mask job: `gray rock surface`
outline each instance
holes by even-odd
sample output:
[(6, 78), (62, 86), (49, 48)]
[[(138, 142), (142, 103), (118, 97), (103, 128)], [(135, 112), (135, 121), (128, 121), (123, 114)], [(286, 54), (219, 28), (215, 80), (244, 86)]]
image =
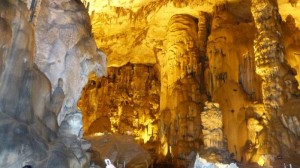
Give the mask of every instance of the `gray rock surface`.
[(81, 91), (87, 82), (89, 74), (94, 71), (98, 77), (102, 76), (106, 74), (106, 58), (103, 52), (98, 50), (93, 38), (92, 39), (90, 20), (88, 14), (84, 6), (80, 1), (64, 0), (45, 0), (41, 2), (36, 27), (37, 55), (36, 54), (35, 62), (41, 70), (49, 79), (51, 83), (53, 92), (57, 85), (58, 79), (62, 79), (64, 84), (62, 88), (64, 92), (65, 96), (61, 111), (58, 117), (59, 126), (67, 114), (77, 111), (77, 102), (81, 95)]
[[(0, 0), (0, 7), (0, 93), (0, 167), (11, 168), (19, 168), (28, 165), (39, 168), (47, 167), (64, 168), (77, 168), (89, 166), (90, 155), (86, 151), (91, 146), (88, 142), (80, 138), (82, 134), (82, 122), (81, 113), (77, 112), (76, 109), (66, 116), (65, 120), (63, 120), (60, 128), (58, 128), (57, 117), (57, 111), (63, 103), (64, 98), (63, 94), (70, 98), (80, 95), (80, 90), (71, 86), (67, 84), (62, 93), (62, 85), (57, 86), (52, 84), (53, 88), (57, 88), (52, 95), (51, 82), (43, 72), (39, 70), (40, 65), (37, 66), (34, 62), (38, 63), (36, 55), (36, 44), (42, 45), (42, 41), (36, 41), (35, 34), (37, 30), (31, 19), (33, 11), (38, 12), (37, 8), (28, 10), (28, 1), (14, 0), (16, 1), (4, 0)], [(73, 67), (79, 67), (86, 63), (83, 75), (87, 75), (90, 70), (95, 70), (100, 67), (96, 59), (91, 60), (91, 54), (86, 54), (87, 55), (83, 60), (79, 57), (76, 59), (85, 61), (80, 62), (72, 61)], [(86, 44), (84, 40), (79, 44), (72, 46), (72, 52), (78, 52), (84, 55), (83, 48), (85, 51), (84, 44), (88, 45), (92, 43), (92, 38), (83, 37), (91, 42)], [(65, 6), (80, 6), (80, 3), (73, 1), (63, 1)], [(84, 82), (80, 73), (69, 77), (74, 79), (73, 84), (79, 79)], [(95, 46), (94, 52), (97, 56), (99, 52)], [(73, 16), (76, 18), (81, 18), (81, 14)], [(49, 40), (51, 36), (44, 37), (45, 40)], [(101, 67), (97, 73), (102, 74)], [(63, 18), (67, 19), (71, 16), (67, 15)], [(83, 29), (79, 32), (84, 32), (87, 30)], [(64, 80), (71, 83), (71, 80)], [(48, 18), (40, 18), (43, 20)], [(77, 57), (73, 55), (71, 57)]]

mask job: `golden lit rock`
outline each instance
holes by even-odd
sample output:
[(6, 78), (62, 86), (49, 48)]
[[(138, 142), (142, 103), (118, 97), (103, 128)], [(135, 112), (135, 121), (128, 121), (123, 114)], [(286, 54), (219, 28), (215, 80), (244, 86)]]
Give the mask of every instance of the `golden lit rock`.
[[(297, 104), (299, 93), (298, 87), (299, 75), (298, 55), (300, 48), (298, 44), (299, 34), (298, 26), (300, 16), (297, 11), (299, 4), (293, 1), (254, 0), (250, 1), (232, 0), (227, 1), (219, 0), (214, 1), (178, 0), (147, 1), (111, 0), (106, 1), (84, 0), (85, 6), (88, 8), (92, 23), (92, 31), (98, 47), (107, 54), (109, 71), (106, 78), (97, 78), (91, 77), (89, 83), (84, 90), (79, 105), (84, 114), (84, 131), (86, 135), (102, 132), (109, 132), (130, 135), (142, 144), (150, 151), (155, 149), (154, 158), (159, 162), (171, 162), (176, 166), (186, 166), (188, 158), (193, 150), (201, 153), (200, 155), (215, 161), (231, 157), (239, 161), (248, 162), (255, 162), (261, 165), (270, 165), (277, 155), (288, 155), (281, 149), (286, 145), (289, 151), (293, 151), (299, 137), (297, 133), (299, 117)], [(220, 155), (202, 148), (211, 148), (222, 151)], [(205, 115), (207, 111), (218, 112), (218, 115)], [(218, 107), (208, 107), (213, 101)]]
[(154, 66), (138, 65), (129, 64), (120, 68), (114, 68), (112, 67), (108, 68), (108, 76), (100, 79), (95, 76), (91, 76), (87, 86), (84, 88), (83, 95), (79, 103), (79, 107), (84, 115), (83, 119), (84, 125), (84, 131), (86, 135), (101, 132), (109, 132), (121, 134), (129, 134), (135, 137), (139, 140), (147, 142), (151, 138), (156, 139), (158, 134), (157, 129), (157, 115), (159, 108), (159, 96), (160, 84), (157, 78)]
[[(81, 0), (0, 0), (0, 126), (0, 167), (74, 167), (78, 168), (95, 167), (149, 167), (202, 167), (206, 164), (217, 167), (226, 166), (217, 163), (238, 162), (242, 167), (263, 166), (284, 167), (283, 162), (299, 165), (300, 151), (300, 94), (299, 90), (300, 70), (300, 34), (299, 29), (300, 17), (298, 0)], [(237, 167), (233, 164), (228, 164), (230, 168)]]
[(204, 143), (204, 147), (207, 148), (212, 148), (223, 149), (225, 146), (223, 133), (222, 126), (223, 128), (222, 117), (222, 113), (219, 108), (219, 104), (206, 102), (205, 105), (204, 110), (201, 114), (201, 120), (203, 127), (202, 131), (203, 133)]

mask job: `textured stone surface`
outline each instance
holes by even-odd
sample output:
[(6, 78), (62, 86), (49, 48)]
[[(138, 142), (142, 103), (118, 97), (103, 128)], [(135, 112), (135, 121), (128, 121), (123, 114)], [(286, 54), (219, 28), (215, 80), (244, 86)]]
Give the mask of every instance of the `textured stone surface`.
[[(287, 158), (295, 153), (299, 137), (295, 135), (295, 118), (299, 119), (298, 91), (299, 71), (299, 31), (297, 27), (299, 23), (299, 15), (297, 11), (299, 4), (283, 0), (273, 1), (242, 1), (236, 0), (225, 3), (221, 1), (137, 1), (105, 1), (97, 3), (87, 0), (85, 5), (88, 5), (93, 26), (93, 31), (98, 46), (102, 47), (108, 56), (108, 66), (121, 67), (129, 62), (155, 65), (159, 71), (161, 87), (160, 91), (159, 134), (160, 147), (154, 147), (177, 165), (184, 165), (184, 160), (188, 160), (188, 156), (191, 149), (199, 151), (204, 144), (204, 136), (195, 130), (199, 129), (202, 133), (203, 125), (200, 115), (203, 110), (204, 102), (208, 99), (218, 103), (222, 112), (222, 121), (224, 137), (227, 142), (231, 157), (237, 160), (247, 162), (258, 162), (262, 164), (268, 164), (278, 155), (282, 155)], [(202, 155), (208, 158), (213, 156), (214, 151), (207, 151), (207, 155)], [(214, 158), (228, 157), (219, 155)], [(287, 119), (282, 119), (281, 114)]]
[(200, 102), (206, 99), (206, 96), (201, 93), (201, 87), (200, 83), (204, 81), (199, 80), (202, 72), (199, 52), (198, 47), (198, 25), (195, 18), (189, 15), (180, 15), (174, 15), (170, 20), (168, 24), (168, 28), (165, 45), (164, 46), (164, 54), (159, 59), (161, 71), (160, 117), (161, 121), (159, 125), (160, 137), (160, 152), (164, 155), (170, 155), (174, 157), (176, 166), (187, 165), (187, 157), (192, 150), (200, 149), (202, 141), (201, 140), (201, 127), (200, 112), (201, 106)]
[[(0, 124), (0, 138), (2, 142), (0, 149), (0, 167), (14, 168), (29, 165), (33, 167), (72, 167), (76, 168), (83, 167), (88, 167), (90, 163), (90, 156), (86, 151), (88, 148), (87, 142), (79, 138), (81, 136), (82, 122), (81, 113), (73, 113), (68, 115), (58, 129), (57, 116), (63, 103), (64, 98), (64, 94), (61, 87), (64, 87), (60, 81), (52, 95), (51, 83), (44, 73), (40, 71), (39, 67), (35, 64), (36, 52), (36, 45), (42, 45), (43, 42), (36, 41), (35, 34), (37, 30), (34, 26), (34, 20), (32, 17), (32, 11), (38, 12), (38, 8), (28, 8), (30, 1), (7, 1), (5, 0), (0, 2), (0, 9), (1, 13), (0, 18), (1, 24), (0, 33), (4, 38), (1, 42), (0, 52), (1, 56), (0, 87)], [(41, 1), (32, 1), (38, 3)]]
[[(89, 12), (91, 16), (93, 31), (98, 46), (103, 49), (108, 56), (109, 64), (111, 66), (119, 66), (124, 65), (129, 62), (134, 63), (155, 63), (157, 52), (161, 49), (164, 37), (166, 34), (167, 22), (173, 15), (183, 13), (198, 17), (200, 11), (212, 13), (215, 5), (219, 5), (227, 1), (223, 0), (172, 0), (151, 1), (147, 0), (137, 1), (128, 0), (124, 1), (111, 0), (107, 1), (83, 0), (89, 7)], [(228, 0), (230, 11), (241, 19), (247, 20), (251, 20), (251, 15), (249, 15), (249, 7), (251, 4), (251, 0)], [(278, 0), (279, 10), (282, 17), (284, 19), (290, 14), (296, 18), (296, 23), (299, 27), (300, 20), (300, 16), (298, 12), (300, 5), (293, 7), (288, 0)], [(140, 51), (147, 51), (145, 58), (141, 53)]]
[(204, 142), (204, 146), (205, 148), (209, 148), (224, 149), (224, 147), (225, 147), (222, 127), (223, 127), (222, 117), (222, 113), (219, 108), (219, 104), (215, 103), (207, 102), (205, 104), (204, 110), (201, 114), (201, 120), (203, 128), (202, 129), (203, 136)]
[[(256, 28), (258, 32), (254, 44), (255, 55), (256, 73), (262, 77), (264, 81), (262, 84), (263, 99), (263, 103), (265, 107), (265, 117), (269, 122), (263, 126), (265, 127), (263, 133), (259, 134), (260, 131), (256, 130), (259, 137), (256, 137), (260, 140), (261, 145), (257, 147), (258, 150), (256, 154), (259, 155), (269, 154), (275, 156), (281, 153), (284, 142), (282, 139), (283, 132), (287, 132), (280, 121), (281, 108), (288, 99), (295, 98), (296, 95), (289, 93), (292, 90), (297, 90), (297, 85), (291, 84), (290, 83), (295, 80), (293, 71), (286, 61), (284, 54), (284, 49), (281, 37), (282, 32), (280, 23), (281, 22), (276, 2), (266, 0), (264, 1), (257, 1), (253, 0), (251, 9), (254, 19)], [(282, 143), (275, 143), (279, 140)], [(262, 143), (262, 141), (267, 141), (267, 143)], [(266, 162), (270, 161), (267, 157)]]
[[(261, 99), (260, 83), (260, 79), (255, 73), (254, 57), (252, 45), (254, 37), (253, 24), (249, 18), (249, 20), (245, 18), (241, 19), (234, 14), (229, 4), (222, 4), (214, 7), (215, 9), (212, 15), (211, 27), (209, 28), (210, 32), (207, 42), (205, 68), (205, 75), (204, 79), (207, 93), (213, 102), (219, 103), (223, 118), (223, 122), (224, 134), (228, 142), (228, 148), (232, 154), (234, 152), (234, 158), (240, 159), (242, 154), (241, 149), (244, 145), (247, 139), (247, 129), (244, 121), (245, 117), (245, 112), (241, 109), (250, 102), (248, 100), (256, 101)], [(244, 10), (246, 16), (250, 15), (249, 7), (245, 7)]]
[(156, 140), (158, 132), (157, 128), (159, 107), (159, 103), (160, 83), (157, 76), (156, 71), (154, 66), (129, 64), (120, 68), (114, 68), (112, 67), (108, 68), (108, 76), (100, 79), (95, 76), (91, 77), (87, 85), (84, 89), (83, 94), (79, 103), (79, 108), (81, 109), (84, 116), (84, 131), (86, 135), (97, 133), (111, 132), (118, 134), (129, 134), (142, 141)]
[[(292, 163), (298, 163), (300, 145), (299, 128), (300, 114), (298, 82), (299, 78), (299, 28), (298, 4), (294, 1), (280, 0), (252, 0), (206, 1), (186, 0), (138, 1), (132, 0), (84, 1), (85, 7), (78, 1), (22, 0), (14, 2), (5, 0), (0, 2), (0, 56), (0, 89), (1, 141), (0, 156), (2, 167), (21, 167), (26, 164), (41, 167), (46, 165), (50, 167), (88, 167), (91, 155), (85, 152), (92, 145), (80, 138), (84, 132), (88, 134), (107, 132), (131, 135), (130, 145), (134, 139), (149, 151), (154, 162), (186, 167), (193, 159), (195, 152), (212, 162), (227, 162), (233, 159), (243, 162), (254, 162), (268, 166), (282, 157)], [(122, 157), (127, 156), (128, 167), (143, 167), (151, 161), (147, 153), (144, 158), (129, 155), (133, 153), (123, 141), (129, 140), (120, 135), (119, 140), (122, 150), (117, 150)], [(115, 145), (104, 139), (95, 139), (95, 144), (110, 144), (99, 147), (99, 152), (115, 159)], [(108, 56), (108, 76), (104, 78), (97, 78), (105, 73), (106, 60), (103, 52), (98, 49), (92, 37), (97, 39), (97, 44)], [(83, 87), (88, 81), (78, 105), (83, 112), (83, 124), (81, 115), (76, 106)], [(89, 18), (85, 10), (89, 10), (93, 26), (92, 33)], [(99, 163), (104, 166), (104, 159), (101, 155)], [(204, 103), (208, 100), (215, 104)]]
[(81, 91), (88, 80), (89, 73), (94, 71), (98, 77), (106, 74), (106, 57), (101, 51), (97, 49), (96, 45), (91, 35), (91, 29), (89, 17), (84, 6), (80, 2), (65, 0), (67, 1), (50, 1), (46, 0), (41, 2), (39, 14), (37, 20), (36, 30), (37, 52), (35, 62), (43, 73), (45, 73), (51, 82), (52, 90), (56, 88), (58, 79), (61, 78), (64, 84), (62, 89), (64, 90), (65, 98), (62, 107), (61, 113), (59, 113), (58, 121), (59, 125), (63, 120), (66, 114), (76, 111), (77, 107), (77, 102), (81, 95)]
[[(220, 1), (122, 1), (109, 1), (97, 2), (86, 0), (86, 6), (88, 6), (97, 43), (108, 54), (108, 66), (126, 68), (128, 62), (154, 65), (157, 69), (157, 76), (160, 81), (161, 87), (159, 95), (160, 107), (160, 112), (149, 110), (151, 116), (158, 115), (154, 121), (158, 121), (159, 146), (153, 145), (159, 154), (154, 156), (160, 158), (159, 153), (167, 160), (172, 158), (175, 165), (185, 165), (191, 150), (199, 150), (204, 147), (203, 124), (201, 120), (201, 112), (205, 111), (204, 104), (207, 99), (218, 103), (222, 112), (221, 129), (232, 158), (228, 154), (212, 157), (216, 151), (208, 151), (200, 156), (216, 158), (234, 159), (246, 162), (269, 162), (267, 158), (274, 158), (273, 156), (259, 157), (265, 154), (269, 154), (275, 151), (280, 151), (277, 147), (266, 153), (268, 144), (274, 144), (271, 138), (266, 138), (274, 132), (282, 132), (281, 136), (288, 150), (294, 151), (297, 137), (290, 131), (283, 126), (280, 115), (271, 120), (267, 106), (274, 108), (280, 107), (278, 113), (298, 117), (297, 110), (298, 83), (294, 77), (299, 70), (298, 63), (298, 23), (297, 5), (293, 6), (286, 1), (280, 0), (271, 7), (264, 5), (264, 1), (257, 3), (258, 13), (251, 9), (251, 5), (256, 6), (256, 2), (235, 0), (226, 2)], [(272, 71), (271, 65), (267, 65), (273, 53), (278, 61), (284, 57), (288, 60), (281, 63), (280, 74), (280, 81), (274, 84), (272, 76), (269, 81), (260, 72), (265, 68), (268, 72)], [(108, 121), (115, 120), (115, 116), (98, 117), (106, 114), (98, 110), (99, 114), (86, 115), (93, 121), (93, 128), (102, 123), (108, 123), (108, 130), (114, 129)], [(93, 108), (107, 110), (107, 105), (95, 103), (92, 97), (89, 101), (83, 100), (83, 104), (89, 103), (88, 107), (81, 107), (87, 110), (97, 111)], [(92, 90), (88, 94), (99, 97), (99, 93)], [(132, 103), (130, 110), (140, 107), (136, 103)], [(114, 107), (110, 105), (109, 109), (114, 111), (118, 105)], [(133, 98), (128, 102), (135, 102), (138, 97)], [(123, 92), (119, 86), (116, 93)], [(281, 151), (280, 154), (288, 155), (288, 152)], [(124, 124), (122, 128), (131, 129)], [(129, 73), (122, 70), (120, 74)], [(126, 116), (133, 116), (129, 112)], [(295, 9), (290, 12), (286, 9)], [(283, 46), (287, 47), (285, 53)], [(109, 84), (104, 84), (106, 89)], [(259, 154), (254, 154), (257, 149)], [(265, 7), (270, 10), (264, 11)], [(128, 134), (124, 131), (119, 133)], [(292, 14), (287, 17), (287, 13)]]
[(218, 163), (211, 163), (204, 159), (198, 156), (200, 155), (198, 153), (195, 158), (195, 161), (190, 164), (189, 167), (190, 168), (196, 168), (200, 167), (205, 168), (238, 168), (236, 164), (232, 163), (227, 165), (226, 164)]
[[(105, 167), (104, 159), (110, 159), (111, 163), (116, 166), (119, 167), (137, 168), (142, 167), (149, 167), (152, 163), (151, 157), (150, 157), (149, 153), (134, 141), (133, 137), (126, 135), (115, 135), (108, 134), (100, 136), (95, 135), (93, 136), (88, 136), (87, 138), (92, 144), (92, 150), (94, 154), (93, 157), (93, 161), (103, 167)], [(108, 165), (107, 168), (111, 168)]]

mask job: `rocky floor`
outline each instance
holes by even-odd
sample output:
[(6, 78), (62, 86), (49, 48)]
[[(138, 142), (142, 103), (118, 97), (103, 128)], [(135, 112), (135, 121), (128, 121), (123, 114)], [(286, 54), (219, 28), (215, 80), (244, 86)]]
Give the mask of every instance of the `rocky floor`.
[(110, 159), (113, 164), (117, 167), (121, 167), (125, 165), (128, 168), (145, 168), (151, 166), (151, 158), (147, 151), (145, 150), (139, 145), (134, 141), (133, 137), (125, 135), (119, 135), (105, 134), (107, 135), (95, 136), (90, 136), (85, 138), (90, 141), (92, 145), (92, 154), (93, 152), (92, 160), (95, 164), (105, 167), (104, 159)]

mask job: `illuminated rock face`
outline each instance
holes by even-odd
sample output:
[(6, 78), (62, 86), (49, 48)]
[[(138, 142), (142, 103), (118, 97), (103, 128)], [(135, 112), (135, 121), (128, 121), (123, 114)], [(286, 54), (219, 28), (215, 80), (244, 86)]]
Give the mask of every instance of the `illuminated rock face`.
[[(212, 13), (215, 5), (218, 5), (227, 2), (233, 5), (230, 8), (233, 12), (238, 13), (240, 18), (244, 19), (246, 18), (242, 15), (248, 11), (247, 6), (252, 2), (247, 0), (182, 0), (161, 0), (159, 1), (143, 0), (136, 1), (126, 0), (119, 1), (115, 0), (104, 1), (86, 0), (81, 0), (88, 5), (89, 3), (89, 12), (91, 16), (93, 32), (95, 38), (97, 42), (98, 47), (104, 50), (107, 55), (111, 55), (108, 58), (109, 65), (116, 66), (124, 65), (129, 62), (134, 63), (155, 63), (156, 54), (152, 49), (157, 49), (159, 50), (162, 45), (160, 44), (166, 35), (166, 28), (169, 20), (173, 15), (183, 13), (198, 17), (200, 11)], [(287, 0), (278, 0), (280, 12), (284, 19), (289, 13), (294, 17), (299, 18), (299, 15), (295, 9)], [(296, 19), (297, 24), (299, 27), (299, 19)], [(141, 51), (147, 51), (145, 57), (145, 52), (141, 54)], [(298, 3), (298, 5), (296, 9), (300, 8)]]
[(228, 4), (225, 4), (216, 6), (212, 16), (211, 26), (206, 48), (205, 75), (204, 79), (207, 93), (214, 103), (215, 102), (220, 103), (220, 110), (222, 111), (223, 131), (225, 138), (226, 136), (229, 151), (234, 154), (234, 158), (241, 161), (243, 157), (243, 148), (248, 138), (245, 120), (246, 117), (244, 108), (253, 101), (261, 101), (261, 90), (260, 86), (261, 80), (259, 76), (255, 73), (255, 67), (253, 47), (254, 33), (254, 26), (251, 20), (251, 14), (248, 6), (244, 7), (246, 13), (243, 19), (239, 19), (230, 9)]
[[(299, 142), (299, 137), (297, 133), (299, 116), (297, 112), (299, 108), (298, 89), (298, 83), (294, 76), (299, 80), (299, 50), (299, 32), (297, 28), (299, 15), (295, 12), (299, 7), (282, 0), (278, 0), (278, 5), (272, 1), (245, 1), (235, 0), (224, 3), (224, 1), (152, 1), (99, 1), (85, 0), (86, 4), (89, 8), (93, 29), (93, 34), (98, 44), (108, 56), (108, 64), (111, 69), (118, 69), (117, 78), (111, 77), (104, 79), (91, 78), (79, 106), (84, 112), (85, 132), (89, 134), (97, 132), (110, 131), (126, 134), (136, 132), (138, 123), (134, 120), (142, 121), (142, 128), (149, 123), (158, 124), (158, 138), (159, 144), (154, 147), (165, 158), (172, 158), (176, 166), (187, 165), (185, 160), (192, 150), (206, 151), (201, 147), (210, 146), (216, 148), (226, 148), (225, 146), (208, 144), (206, 139), (221, 142), (221, 131), (227, 143), (228, 148), (234, 159), (241, 161), (265, 163), (278, 154), (288, 157), (289, 153), (295, 154)], [(160, 91), (155, 94), (157, 98), (155, 103), (160, 111), (151, 109), (148, 105), (142, 106), (139, 104), (148, 104), (149, 99), (138, 96), (130, 96), (133, 88), (127, 81), (131, 80), (134, 85), (144, 87), (143, 77), (139, 80), (133, 80), (128, 74), (137, 64), (152, 65), (157, 69), (155, 82)], [(222, 130), (215, 132), (216, 138), (211, 138), (208, 133), (204, 139), (203, 119), (209, 121), (205, 115), (201, 117), (206, 100), (220, 104), (218, 112), (222, 113)], [(144, 109), (143, 115), (135, 113), (136, 109)], [(146, 142), (149, 138), (148, 133), (141, 136)], [(134, 72), (145, 73), (146, 69), (140, 68)], [(151, 86), (146, 88), (143, 92), (152, 92)], [(287, 16), (285, 23), (281, 21), (278, 9), (283, 19)], [(288, 151), (281, 150), (284, 145)], [(147, 131), (153, 129), (147, 126)], [(128, 63), (134, 64), (131, 68)], [(121, 118), (129, 118), (127, 121)], [(112, 81), (118, 79), (117, 83)], [(102, 96), (106, 94), (111, 97)]]
[[(256, 70), (256, 71), (264, 80), (262, 86), (263, 96), (263, 100), (265, 107), (265, 112), (268, 118), (273, 122), (276, 120), (276, 115), (278, 111), (279, 106), (283, 104), (284, 100), (283, 95), (283, 85), (282, 76), (286, 74), (286, 70), (284, 66), (283, 68), (284, 62), (283, 47), (280, 41), (279, 15), (277, 10), (272, 2), (267, 0), (267, 1), (260, 2), (252, 1), (252, 8), (251, 8), (258, 33), (254, 43)], [(278, 146), (270, 148), (267, 144), (274, 144), (275, 142), (274, 138), (269, 138), (263, 137), (270, 142), (263, 144), (260, 148), (259, 154), (265, 154), (270, 153), (275, 155), (279, 154)], [(271, 129), (269, 125), (273, 123), (269, 123), (265, 126), (271, 131)], [(268, 137), (269, 132), (263, 135)], [(272, 149), (272, 152), (267, 150)]]
[(256, 69), (256, 73), (263, 77), (262, 78), (266, 81), (262, 84), (263, 88), (264, 104), (270, 108), (274, 109), (275, 111), (285, 102), (287, 98), (291, 98), (291, 95), (285, 95), (289, 93), (288, 89), (289, 90), (297, 90), (295, 85), (291, 85), (287, 88), (288, 84), (296, 80), (293, 80), (295, 74), (293, 68), (292, 70), (286, 62), (284, 55), (284, 48), (283, 43), (281, 38), (282, 34), (280, 23), (280, 16), (277, 9), (276, 4), (274, 4), (270, 1), (259, 2), (253, 1), (252, 7), (252, 11), (254, 19), (258, 34), (254, 42), (255, 57)]
[(192, 150), (200, 149), (201, 143), (200, 137), (201, 135), (201, 128), (200, 112), (201, 106), (198, 105), (205, 96), (202, 97), (199, 79), (201, 75), (201, 67), (198, 44), (198, 25), (194, 17), (187, 15), (174, 15), (169, 22), (165, 48), (165, 56), (161, 58), (160, 67), (161, 65), (161, 100), (160, 102), (161, 106), (160, 117), (161, 121), (159, 126), (160, 128), (160, 137), (161, 147), (160, 152), (164, 155), (172, 155), (175, 159), (176, 166), (187, 165), (186, 161), (187, 157)]
[(108, 76), (104, 78), (95, 78), (97, 77), (90, 78), (88, 85), (84, 89), (82, 97), (79, 103), (79, 107), (82, 111), (84, 115), (84, 132), (87, 134), (92, 134), (102, 132), (112, 132), (118, 134), (128, 134), (133, 136), (138, 140), (147, 142), (151, 139), (153, 141), (157, 139), (158, 130), (157, 129), (160, 96), (159, 98), (160, 86), (154, 66), (128, 64), (120, 68), (116, 68), (112, 67), (108, 68)]
[(203, 133), (204, 144), (205, 148), (211, 148), (222, 149), (225, 147), (222, 127), (223, 127), (222, 117), (222, 113), (219, 108), (219, 104), (206, 102), (205, 105), (204, 110), (201, 114), (201, 119), (203, 127), (202, 131)]
[(160, 62), (161, 69), (161, 73), (163, 84), (169, 87), (174, 86), (177, 81), (188, 76), (193, 75), (196, 77), (199, 75), (200, 69), (199, 65), (200, 61), (198, 54), (198, 44), (197, 33), (198, 26), (196, 22), (196, 18), (194, 18), (188, 15), (174, 15), (169, 22), (168, 30), (166, 39), (165, 52), (166, 52), (165, 57), (161, 58), (161, 64)]
[[(283, 115), (284, 111), (282, 108), (289, 99), (294, 99), (299, 94), (297, 89), (298, 85), (294, 78), (296, 74), (292, 68), (287, 63), (285, 59), (284, 50), (282, 39), (281, 22), (276, 3), (272, 1), (264, 0), (266, 1), (259, 1), (253, 0), (251, 9), (254, 19), (255, 25), (257, 29), (257, 34), (254, 42), (256, 73), (263, 78), (262, 89), (263, 94), (264, 114), (263, 118), (268, 121), (264, 125), (264, 132), (259, 133), (262, 129), (258, 124), (260, 130), (256, 130), (261, 143), (256, 154), (259, 155), (263, 155), (270, 154), (275, 156), (282, 153), (283, 148), (289, 147), (293, 151), (293, 145), (286, 145), (295, 143), (294, 137), (287, 134), (288, 131), (282, 125), (290, 129), (288, 125), (284, 122), (280, 122), (280, 115)], [(253, 129), (248, 127), (249, 131)], [(275, 143), (279, 141), (281, 143)], [(267, 143), (262, 143), (263, 141)]]

